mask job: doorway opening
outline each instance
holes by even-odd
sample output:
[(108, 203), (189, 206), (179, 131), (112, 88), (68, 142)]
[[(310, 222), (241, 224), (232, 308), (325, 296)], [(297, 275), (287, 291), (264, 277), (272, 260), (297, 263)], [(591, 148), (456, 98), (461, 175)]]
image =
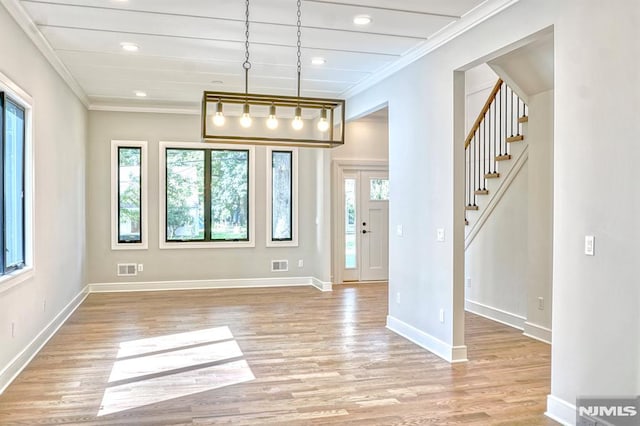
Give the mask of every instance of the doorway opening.
[(349, 145), (332, 150), (333, 234), (333, 282), (338, 284), (349, 282), (386, 282), (388, 278), (389, 252), (389, 203), (390, 185), (388, 169), (388, 108), (385, 106), (356, 120), (347, 123), (346, 132), (349, 141)]

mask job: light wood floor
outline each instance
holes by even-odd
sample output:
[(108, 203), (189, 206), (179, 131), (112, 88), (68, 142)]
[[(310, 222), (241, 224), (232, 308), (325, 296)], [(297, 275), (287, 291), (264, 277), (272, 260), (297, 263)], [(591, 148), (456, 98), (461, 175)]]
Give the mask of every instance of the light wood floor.
[(254, 425), (275, 424), (443, 425), (448, 424), (483, 425), (555, 425), (543, 415), (550, 384), (550, 346), (521, 336), (521, 332), (468, 313), (466, 338), (470, 362), (453, 366), (386, 329), (387, 284), (335, 286), (333, 293), (322, 293), (310, 288), (240, 289), (91, 295), (0, 398), (0, 425), (67, 424), (115, 424), (119, 425), (212, 424)]

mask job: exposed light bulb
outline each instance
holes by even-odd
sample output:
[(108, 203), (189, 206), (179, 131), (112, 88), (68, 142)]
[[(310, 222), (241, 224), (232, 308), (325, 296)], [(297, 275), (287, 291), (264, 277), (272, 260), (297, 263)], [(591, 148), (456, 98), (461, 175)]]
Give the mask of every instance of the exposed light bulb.
[(278, 126), (278, 121), (276, 115), (276, 109), (275, 105), (271, 105), (270, 108), (269, 116), (266, 123), (268, 128), (272, 130), (276, 129)]
[(252, 119), (249, 112), (249, 106), (248, 104), (244, 104), (243, 111), (243, 113), (240, 120), (240, 123), (243, 128), (247, 128), (251, 126), (252, 122)]
[(218, 101), (220, 102), (217, 102), (216, 111), (215, 115), (213, 117), (213, 121), (214, 125), (219, 127), (224, 125), (225, 123), (225, 117), (222, 110), (223, 106), (222, 102)]
[(292, 122), (292, 126), (294, 130), (300, 130), (303, 128), (304, 124), (301, 115), (301, 109), (302, 108), (298, 107), (295, 110), (295, 116)]
[(327, 120), (327, 114), (325, 109), (323, 108), (321, 112), (321, 116), (319, 121), (317, 124), (318, 131), (325, 132), (329, 129), (329, 123)]

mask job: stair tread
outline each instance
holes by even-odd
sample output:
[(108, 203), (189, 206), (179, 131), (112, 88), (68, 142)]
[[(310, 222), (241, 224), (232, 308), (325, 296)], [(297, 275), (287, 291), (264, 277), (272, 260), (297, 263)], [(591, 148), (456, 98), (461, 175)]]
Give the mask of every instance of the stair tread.
[(466, 207), (465, 205), (465, 210), (477, 210), (480, 208), (476, 205), (467, 205)]
[(528, 122), (528, 116), (524, 115), (526, 116), (522, 116), (518, 118), (518, 122), (520, 123), (524, 123)]
[(524, 135), (515, 135), (517, 136), (513, 136), (506, 138), (506, 142), (508, 143), (521, 141), (524, 139)]
[(507, 154), (503, 155), (500, 155), (495, 157), (495, 160), (498, 161), (503, 161), (510, 160), (512, 158), (511, 155)]
[(475, 193), (477, 195), (488, 195), (489, 193), (489, 191), (487, 190), (476, 190)]
[(499, 178), (500, 177), (500, 173), (488, 173), (484, 175), (485, 179)]

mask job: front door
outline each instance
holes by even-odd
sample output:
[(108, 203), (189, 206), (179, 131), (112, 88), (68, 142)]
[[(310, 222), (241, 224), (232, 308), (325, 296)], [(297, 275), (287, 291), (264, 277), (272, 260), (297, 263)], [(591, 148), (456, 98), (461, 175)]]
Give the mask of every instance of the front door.
[(345, 250), (343, 276), (343, 281), (383, 281), (388, 279), (388, 211), (389, 189), (388, 173), (384, 171), (354, 171), (344, 174), (343, 188), (344, 194), (344, 236)]

